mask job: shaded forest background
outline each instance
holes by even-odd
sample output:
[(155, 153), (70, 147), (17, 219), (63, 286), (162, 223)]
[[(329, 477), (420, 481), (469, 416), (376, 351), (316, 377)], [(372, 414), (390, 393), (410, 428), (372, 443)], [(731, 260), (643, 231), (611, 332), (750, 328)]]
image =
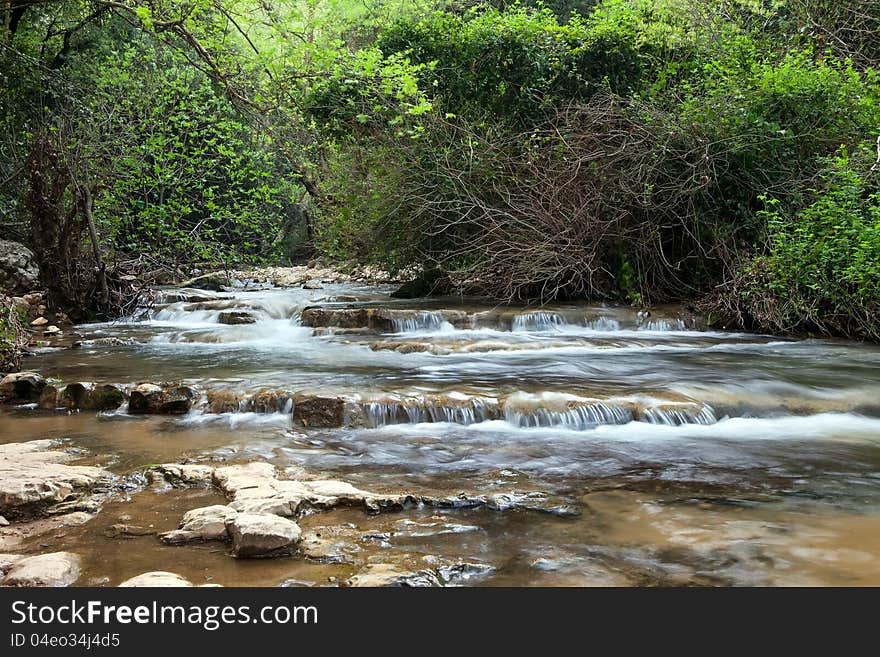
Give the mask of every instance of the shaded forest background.
[(580, 298), (642, 305), (670, 301), (693, 302), (722, 324), (775, 332), (880, 337), (880, 0), (565, 0), (544, 3), (402, 0), (10, 0), (0, 3), (0, 227), (3, 238), (23, 242), (34, 251), (51, 300), (77, 320), (123, 313), (132, 278), (145, 281), (187, 275), (194, 268), (284, 264), (319, 255), (345, 266), (368, 264), (421, 277), (437, 291), (462, 290), (513, 300)]

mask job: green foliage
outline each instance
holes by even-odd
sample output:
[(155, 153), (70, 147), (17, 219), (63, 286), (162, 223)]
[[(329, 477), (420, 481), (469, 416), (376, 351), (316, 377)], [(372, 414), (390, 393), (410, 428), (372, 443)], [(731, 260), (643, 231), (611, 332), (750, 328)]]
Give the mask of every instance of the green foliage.
[[(120, 127), (112, 133), (123, 142), (107, 176), (111, 181), (96, 202), (96, 214), (110, 242), (119, 250), (187, 261), (226, 262), (230, 261), (279, 260), (284, 256), (281, 237), (296, 194), (296, 180), (277, 155), (270, 140), (251, 129), (203, 74), (170, 61), (143, 66), (144, 48), (131, 47), (98, 65), (96, 96), (115, 99), (114, 119)], [(150, 104), (142, 103), (144, 97), (150, 98)]]
[(7, 373), (18, 370), (23, 348), (27, 344), (26, 317), (22, 309), (14, 305), (11, 298), (0, 295), (0, 373)]
[(774, 310), (766, 320), (780, 329), (832, 331), (860, 337), (880, 338), (880, 174), (877, 170), (875, 143), (866, 143), (851, 156), (844, 151), (825, 160), (821, 188), (812, 191), (813, 200), (797, 212), (786, 211), (777, 199), (766, 199), (766, 209), (760, 213), (767, 223), (769, 234), (767, 254), (754, 260), (751, 266), (752, 283), (744, 293), (757, 315), (770, 304)]

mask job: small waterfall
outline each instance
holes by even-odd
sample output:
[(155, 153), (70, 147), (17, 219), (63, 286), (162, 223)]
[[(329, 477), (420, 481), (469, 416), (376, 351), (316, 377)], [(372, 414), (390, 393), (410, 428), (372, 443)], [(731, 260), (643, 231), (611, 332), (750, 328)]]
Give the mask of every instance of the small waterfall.
[(632, 410), (627, 406), (610, 404), (602, 402), (572, 404), (567, 410), (550, 410), (546, 408), (538, 408), (526, 411), (521, 411), (514, 408), (505, 408), (504, 419), (512, 425), (523, 428), (550, 427), (563, 427), (568, 429), (581, 430), (589, 428), (602, 424), (625, 424), (634, 420)]
[(497, 403), (493, 400), (473, 398), (465, 400), (434, 400), (412, 399), (366, 402), (361, 404), (366, 416), (368, 426), (375, 427), (397, 424), (436, 423), (451, 423), (467, 425), (491, 420), (497, 418)]
[(642, 321), (639, 325), (637, 329), (647, 331), (682, 331), (695, 329), (694, 322), (678, 318), (679, 319), (666, 319), (650, 320)]
[(642, 411), (640, 420), (652, 424), (659, 424), (671, 426), (677, 426), (688, 424), (710, 425), (717, 422), (714, 410), (708, 405), (704, 405), (698, 408), (688, 407), (655, 407), (647, 408)]
[(512, 331), (526, 332), (527, 331), (544, 331), (558, 329), (566, 323), (564, 318), (558, 313), (541, 311), (518, 314), (513, 317), (511, 327)]
[(589, 329), (597, 331), (615, 331), (620, 330), (620, 322), (614, 319), (606, 317), (602, 317), (595, 319), (586, 321), (585, 326)]
[(392, 321), (395, 332), (436, 331), (450, 326), (446, 321), (442, 313), (434, 311), (421, 311), (399, 317), (394, 317)]

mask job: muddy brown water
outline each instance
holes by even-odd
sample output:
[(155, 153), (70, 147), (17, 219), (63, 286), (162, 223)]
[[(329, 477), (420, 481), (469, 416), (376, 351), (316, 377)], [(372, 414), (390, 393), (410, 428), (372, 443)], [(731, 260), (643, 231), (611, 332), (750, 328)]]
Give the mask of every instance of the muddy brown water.
[[(78, 339), (125, 338), (133, 344), (43, 350), (26, 366), (63, 381), (137, 382), (178, 380), (203, 388), (219, 386), (242, 392), (271, 389), (342, 394), (379, 403), (382, 409), (400, 400), (426, 400), (429, 409), (414, 419), (454, 419), (320, 429), (294, 428), (290, 413), (206, 413), (200, 407), (183, 417), (129, 417), (125, 412), (73, 414), (6, 407), (0, 411), (0, 442), (56, 438), (87, 462), (102, 464), (124, 480), (152, 464), (183, 461), (221, 464), (265, 460), (281, 466), (295, 465), (377, 491), (403, 490), (441, 494), (541, 491), (580, 513), (563, 517), (534, 510), (451, 510), (419, 509), (369, 516), (357, 509), (340, 509), (301, 518), (303, 530), (344, 534), (325, 558), (232, 559), (223, 544), (164, 546), (154, 534), (175, 528), (186, 510), (224, 501), (215, 490), (141, 486), (115, 493), (91, 522), (43, 534), (18, 536), (16, 549), (29, 552), (68, 549), (84, 557), (82, 584), (111, 585), (148, 570), (172, 570), (197, 583), (270, 586), (340, 584), (369, 563), (393, 563), (406, 570), (436, 569), (443, 564), (468, 563), (492, 567), (451, 583), (466, 585), (880, 585), (880, 348), (873, 345), (700, 330), (680, 309), (658, 309), (647, 319), (626, 308), (568, 305), (541, 309), (497, 308), (469, 301), (400, 302), (389, 299), (385, 288), (336, 285), (320, 291), (268, 290), (226, 292), (218, 303), (165, 302), (121, 324), (77, 326)], [(401, 319), (393, 333), (317, 335), (298, 321), (303, 307), (335, 295), (355, 296), (369, 306), (395, 309)], [(654, 419), (595, 422), (567, 411), (584, 399), (615, 400), (660, 409)], [(493, 400), (516, 413), (445, 415), (443, 405), (468, 396)], [(253, 325), (226, 326), (217, 322), (230, 302), (255, 316)], [(471, 327), (451, 326), (435, 310), (452, 308), (478, 318)], [(670, 404), (689, 404), (707, 412), (686, 417), (666, 412)], [(119, 523), (141, 528), (145, 535), (119, 535)]]

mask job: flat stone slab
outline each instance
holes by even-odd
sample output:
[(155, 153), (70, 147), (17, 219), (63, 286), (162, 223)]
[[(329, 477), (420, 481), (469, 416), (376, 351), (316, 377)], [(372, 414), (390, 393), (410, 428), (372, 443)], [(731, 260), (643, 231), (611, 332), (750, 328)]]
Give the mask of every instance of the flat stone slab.
[(0, 582), (1, 586), (20, 587), (66, 587), (74, 583), (80, 577), (80, 558), (75, 554), (68, 552), (56, 552), (22, 558), (14, 563)]
[(0, 445), (0, 512), (9, 517), (19, 516), (25, 508), (31, 506), (58, 503), (73, 497), (76, 493), (92, 486), (100, 480), (111, 476), (109, 472), (97, 466), (67, 465), (74, 457), (62, 451), (50, 449), (56, 444), (50, 440), (36, 440), (25, 442)]

